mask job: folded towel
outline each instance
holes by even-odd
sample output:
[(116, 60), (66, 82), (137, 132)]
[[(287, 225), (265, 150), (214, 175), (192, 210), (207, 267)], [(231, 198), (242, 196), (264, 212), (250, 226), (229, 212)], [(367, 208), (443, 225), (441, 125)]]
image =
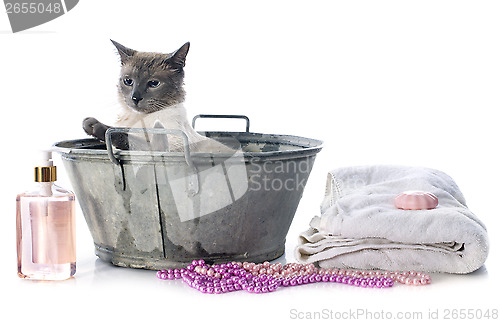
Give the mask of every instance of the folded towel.
[[(324, 268), (338, 268), (377, 269), (394, 271), (403, 270), (415, 270), (429, 272), (469, 273), (484, 265), (489, 249), (489, 245), (485, 226), (467, 207), (464, 197), (452, 178), (440, 171), (424, 168), (393, 166), (368, 166), (339, 169), (328, 173), (326, 194), (321, 207), (321, 217), (314, 217), (310, 223), (310, 229), (300, 235), (296, 255), (297, 260), (302, 263), (315, 263)], [(418, 190), (432, 193), (437, 196), (439, 204), (434, 210), (401, 210), (394, 207), (394, 199), (399, 193), (411, 190)]]

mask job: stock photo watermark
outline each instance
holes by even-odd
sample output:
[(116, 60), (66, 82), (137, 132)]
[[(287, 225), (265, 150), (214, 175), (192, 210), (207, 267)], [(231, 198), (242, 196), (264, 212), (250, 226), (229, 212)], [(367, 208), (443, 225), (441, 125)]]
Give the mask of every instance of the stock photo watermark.
[(55, 19), (65, 14), (72, 9), (78, 4), (79, 0), (36, 0), (38, 1), (30, 0), (4, 0), (5, 10), (10, 22), (11, 28), (13, 33), (29, 29), (40, 25)]
[(454, 321), (459, 320), (499, 320), (499, 310), (496, 308), (433, 308), (417, 311), (408, 311), (374, 310), (363, 308), (356, 308), (345, 310), (334, 310), (325, 308), (317, 311), (310, 311), (293, 308), (289, 310), (288, 318), (294, 320), (450, 320)]
[(281, 161), (283, 160), (271, 161), (262, 161), (258, 158), (252, 158), (250, 161), (250, 166), (248, 170), (249, 180), (249, 190), (254, 191), (283, 191), (281, 190), (292, 191), (303, 190), (307, 181), (307, 176), (303, 176), (310, 173), (313, 165), (313, 160), (309, 159), (304, 159)]
[[(187, 166), (182, 163), (182, 167), (174, 167), (170, 164), (156, 161), (155, 174), (156, 185), (163, 186), (168, 186), (171, 192), (180, 218), (182, 222), (187, 221), (207, 215), (232, 205), (248, 194), (258, 196), (262, 199), (280, 192), (303, 192), (314, 163), (314, 158), (299, 158), (287, 160), (259, 158), (255, 157), (248, 159), (244, 157), (241, 150), (237, 150), (233, 155), (225, 159), (211, 159), (210, 162), (196, 163), (190, 160), (191, 156), (185, 156)], [(138, 181), (147, 181), (148, 177), (143, 174), (149, 172), (150, 167), (143, 163), (135, 163), (133, 167), (134, 178)]]

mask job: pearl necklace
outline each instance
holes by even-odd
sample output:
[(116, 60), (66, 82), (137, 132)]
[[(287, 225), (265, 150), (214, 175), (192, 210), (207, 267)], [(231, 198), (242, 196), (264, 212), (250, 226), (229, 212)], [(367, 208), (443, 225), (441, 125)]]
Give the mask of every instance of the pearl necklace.
[(254, 274), (263, 274), (272, 275), (277, 278), (284, 277), (309, 275), (313, 274), (326, 275), (338, 275), (351, 277), (359, 279), (378, 278), (389, 278), (400, 283), (410, 285), (426, 285), (431, 283), (431, 277), (427, 274), (413, 271), (405, 272), (373, 271), (348, 270), (338, 269), (318, 269), (312, 264), (305, 265), (294, 263), (289, 263), (283, 266), (281, 263), (271, 264), (268, 262), (264, 262), (263, 264), (243, 263), (243, 268)]
[(431, 282), (430, 277), (426, 274), (414, 272), (400, 272), (356, 271), (337, 269), (317, 269), (313, 264), (305, 265), (290, 263), (285, 265), (266, 262), (261, 264), (234, 262), (208, 266), (204, 260), (192, 260), (191, 265), (181, 269), (164, 269), (157, 272), (157, 278), (164, 280), (182, 279), (185, 283), (203, 293), (218, 294), (241, 290), (245, 290), (251, 293), (266, 293), (275, 291), (280, 287), (287, 287), (320, 282), (342, 283), (353, 286), (367, 288), (385, 288), (392, 287), (395, 281), (405, 284), (414, 285), (425, 285)]

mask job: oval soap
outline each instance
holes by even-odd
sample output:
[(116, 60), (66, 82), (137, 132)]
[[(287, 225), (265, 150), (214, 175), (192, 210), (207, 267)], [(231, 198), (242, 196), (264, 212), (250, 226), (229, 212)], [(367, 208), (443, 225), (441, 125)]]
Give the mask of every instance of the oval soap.
[(394, 203), (397, 208), (405, 210), (420, 210), (433, 209), (437, 207), (438, 203), (438, 198), (433, 194), (429, 192), (419, 191), (407, 191), (397, 195), (394, 200)]

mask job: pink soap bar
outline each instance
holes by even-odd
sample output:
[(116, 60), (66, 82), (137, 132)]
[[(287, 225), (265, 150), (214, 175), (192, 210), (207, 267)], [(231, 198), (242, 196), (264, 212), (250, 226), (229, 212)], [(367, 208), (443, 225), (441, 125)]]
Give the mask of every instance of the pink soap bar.
[(397, 208), (405, 210), (418, 210), (433, 209), (437, 207), (438, 203), (438, 198), (433, 194), (428, 192), (418, 191), (407, 191), (395, 196), (394, 203)]

